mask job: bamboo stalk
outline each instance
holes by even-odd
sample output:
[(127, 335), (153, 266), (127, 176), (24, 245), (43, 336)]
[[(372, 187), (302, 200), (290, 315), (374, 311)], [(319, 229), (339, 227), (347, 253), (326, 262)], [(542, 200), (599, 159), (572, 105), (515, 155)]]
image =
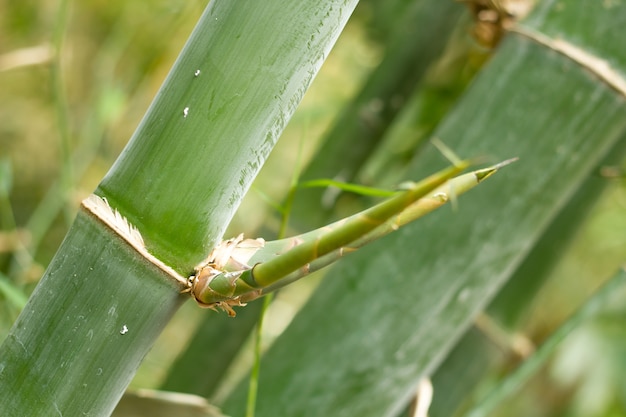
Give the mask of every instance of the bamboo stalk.
[(40, 415), (109, 415), (158, 335), (186, 297), (180, 295), (186, 284), (186, 275), (219, 238), (334, 43), (357, 3), (353, 0), (339, 4), (333, 0), (287, 3), (276, 0), (241, 7), (233, 2), (210, 2), (150, 108), (124, 151), (95, 191), (140, 231), (146, 248), (121, 237), (126, 228), (112, 228), (93, 212), (82, 208), (66, 239), (0, 349), (0, 390), (3, 394), (2, 416)]

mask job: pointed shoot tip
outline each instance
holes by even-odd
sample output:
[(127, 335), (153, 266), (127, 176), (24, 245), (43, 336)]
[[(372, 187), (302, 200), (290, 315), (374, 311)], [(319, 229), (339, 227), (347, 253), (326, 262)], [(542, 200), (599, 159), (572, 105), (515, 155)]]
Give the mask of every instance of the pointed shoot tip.
[(497, 164), (491, 167), (492, 169), (496, 169), (496, 170), (513, 163), (519, 160), (519, 157), (515, 157), (508, 159)]
[(506, 160), (494, 165), (487, 168), (475, 171), (476, 178), (478, 182), (480, 182), (487, 178), (499, 170), (499, 169), (516, 161), (520, 158), (515, 157)]

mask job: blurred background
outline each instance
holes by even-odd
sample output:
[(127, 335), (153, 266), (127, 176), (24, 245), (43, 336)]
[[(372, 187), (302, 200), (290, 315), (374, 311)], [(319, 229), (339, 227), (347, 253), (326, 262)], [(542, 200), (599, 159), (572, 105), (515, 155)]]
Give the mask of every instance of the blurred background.
[[(206, 1), (121, 1), (45, 2), (1, 0), (0, 5), (0, 337), (4, 337), (59, 246), (83, 198), (90, 194), (121, 152), (150, 103), (204, 9)], [(229, 227), (228, 237), (243, 232), (252, 237), (261, 227), (264, 238), (275, 238), (280, 218), (271, 205), (284, 199), (294, 175), (314, 154), (321, 138), (383, 57), (389, 31), (397, 12), (392, 3), (385, 5), (363, 0)], [(499, 415), (626, 416), (626, 329), (622, 310), (578, 328), (562, 345), (555, 357)], [(520, 331), (527, 340), (540, 344), (605, 278), (611, 276), (626, 254), (626, 192), (623, 167), (606, 167), (604, 179), (611, 183), (589, 216), (585, 218), (549, 280), (530, 307)], [(411, 128), (416, 138), (426, 136), (490, 55), (499, 35), (477, 24), (469, 6), (444, 55), (430, 68)], [(133, 382), (134, 387), (158, 388), (170, 363), (183, 348), (200, 316), (208, 313), (187, 302), (156, 345)], [(401, 164), (407, 144), (391, 144), (382, 160), (371, 161), (359, 175), (358, 183), (380, 185), (376, 178), (381, 169), (394, 171), (390, 161)], [(268, 318), (268, 342), (287, 324), (286, 309)], [(506, 358), (481, 387), (486, 390), (513, 364)], [(571, 285), (571, 277), (580, 274), (598, 277), (598, 281)], [(290, 296), (297, 301), (306, 296), (308, 283), (297, 288)], [(345, 210), (353, 210), (359, 203), (347, 202)]]

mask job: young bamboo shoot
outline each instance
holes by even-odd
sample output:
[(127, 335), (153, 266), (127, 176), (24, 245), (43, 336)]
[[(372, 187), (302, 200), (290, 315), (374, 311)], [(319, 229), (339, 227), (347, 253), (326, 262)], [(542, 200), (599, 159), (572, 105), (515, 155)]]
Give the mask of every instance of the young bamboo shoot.
[(453, 178), (470, 164), (465, 160), (416, 183), (411, 183), (405, 191), (401, 191), (378, 205), (332, 224), (295, 237), (269, 242), (258, 239), (243, 239), (243, 235), (223, 242), (196, 269), (196, 273), (190, 279), (190, 292), (200, 305), (211, 308), (220, 308), (234, 316), (231, 306), (243, 304), (286, 285), (337, 260), (345, 254), (353, 251), (383, 236), (445, 204), (448, 200), (469, 190), (513, 160), (509, 160), (502, 163)]

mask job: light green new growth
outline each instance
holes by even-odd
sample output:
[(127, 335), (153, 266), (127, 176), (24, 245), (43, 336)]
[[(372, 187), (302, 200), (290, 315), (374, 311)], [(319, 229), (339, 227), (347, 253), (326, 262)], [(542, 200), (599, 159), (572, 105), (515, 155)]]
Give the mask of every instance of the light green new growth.
[(468, 161), (461, 161), (417, 183), (412, 183), (386, 200), (366, 210), (329, 225), (295, 237), (269, 242), (258, 239), (245, 239), (241, 236), (222, 242), (196, 270), (195, 275), (190, 278), (191, 293), (199, 304), (211, 308), (219, 307), (234, 316), (231, 306), (243, 304), (284, 286), (337, 260), (345, 254), (353, 251), (387, 234), (441, 206), (454, 197), (468, 191), (497, 171), (501, 167), (515, 161), (511, 159), (490, 167), (454, 177), (470, 165)]

